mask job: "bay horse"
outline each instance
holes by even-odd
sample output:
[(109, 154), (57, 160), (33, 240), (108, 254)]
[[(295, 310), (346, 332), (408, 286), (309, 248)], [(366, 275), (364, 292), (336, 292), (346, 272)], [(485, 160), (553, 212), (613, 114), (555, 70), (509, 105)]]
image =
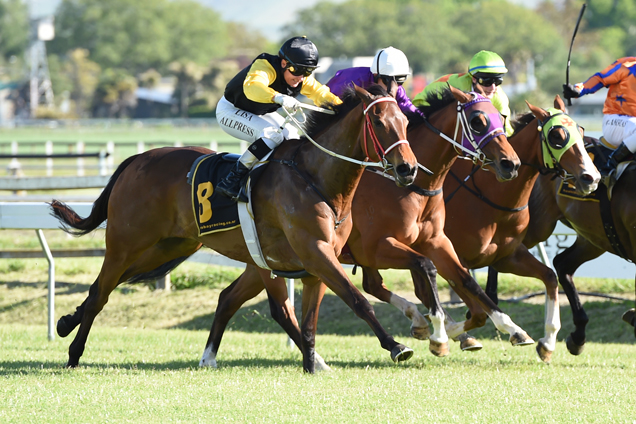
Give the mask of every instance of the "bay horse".
[[(351, 231), (351, 202), (364, 169), (361, 164), (367, 157), (366, 151), (390, 168), (397, 184), (406, 186), (413, 182), (417, 173), (417, 161), (406, 139), (407, 120), (393, 99), (379, 86), (372, 86), (367, 90), (355, 86), (343, 96), (343, 105), (334, 106), (335, 116), (309, 112), (305, 137), (298, 141), (288, 140), (276, 150), (252, 192), (252, 202), (257, 232), (264, 258), (271, 269), (285, 271), (304, 270), (322, 281), (351, 307), (357, 315), (366, 321), (395, 362), (412, 357), (412, 350), (397, 342), (382, 327), (375, 317), (371, 305), (350, 281), (337, 259)], [(85, 300), (74, 313), (58, 320), (57, 333), (64, 338), (79, 324), (79, 330), (69, 348), (68, 368), (78, 366), (92, 323), (107, 302), (109, 294), (121, 283), (154, 279), (167, 273), (204, 245), (230, 258), (254, 265), (240, 228), (200, 236), (193, 211), (191, 188), (186, 181), (186, 174), (196, 159), (212, 151), (204, 148), (187, 147), (154, 149), (128, 158), (118, 167), (87, 218), (82, 219), (66, 205), (54, 200), (51, 205), (54, 214), (70, 232), (80, 235), (89, 233), (106, 220), (106, 250), (103, 265)], [(303, 355), (303, 370), (314, 371), (314, 338), (309, 337), (300, 344)], [(277, 291), (276, 281), (269, 278), (271, 271), (259, 269), (258, 273), (268, 290)], [(317, 316), (302, 323), (309, 335)]]
[[(465, 295), (474, 295), (484, 302), (483, 306), (491, 313), (499, 328), (513, 334), (512, 344), (522, 344), (528, 342), (528, 336), (494, 305), (459, 262), (451, 244), (443, 232), (444, 206), (441, 190), (442, 182), (458, 154), (458, 148), (445, 134), (452, 134), (462, 123), (466, 124), (465, 131), (483, 143), (476, 146), (475, 158), (502, 180), (509, 180), (516, 176), (520, 161), (504, 135), (499, 114), (489, 100), (474, 93), (465, 93), (450, 86), (450, 90), (441, 100), (433, 96), (429, 99), (430, 106), (422, 109), (430, 122), (429, 126), (419, 122), (410, 124), (408, 135), (417, 158), (432, 171), (433, 175), (418, 173), (413, 190), (403, 189), (395, 190), (391, 181), (375, 173), (365, 172), (354, 197), (352, 210), (354, 227), (347, 243), (348, 251), (339, 257), (340, 261), (361, 265), (365, 274), (362, 282), (366, 291), (369, 286), (366, 269), (375, 268), (411, 269), (415, 273), (426, 273), (430, 271), (422, 267), (428, 254), (432, 257), (445, 277), (455, 282)], [(242, 304), (262, 291), (263, 285), (248, 265), (247, 271), (221, 293), (207, 344), (200, 365), (205, 366), (216, 366), (216, 357), (223, 333), (230, 319)], [(429, 350), (436, 355), (443, 356), (448, 352), (444, 323), (444, 313), (438, 300), (436, 286), (423, 288), (434, 302), (431, 306), (431, 316), (434, 321), (434, 334), (430, 335), (426, 321), (423, 316), (413, 330), (421, 338), (430, 338)], [(276, 301), (278, 311), (272, 310), (273, 315), (284, 315), (287, 319), (284, 328), (294, 341), (301, 337), (287, 294), (280, 292), (281, 297)], [(408, 316), (415, 315), (415, 308), (402, 310)], [(316, 295), (321, 300), (323, 292)]]
[[(561, 195), (561, 181), (540, 177), (534, 185), (529, 204), (531, 220), (523, 241), (524, 245), (531, 248), (548, 239), (559, 220), (577, 232), (575, 243), (554, 257), (553, 263), (556, 273), (570, 304), (575, 329), (566, 337), (566, 347), (571, 354), (578, 355), (583, 352), (586, 340), (586, 326), (589, 320), (581, 302), (573, 278), (574, 273), (582, 264), (592, 260), (607, 252), (611, 253), (632, 262), (636, 262), (636, 199), (633, 193), (636, 186), (636, 167), (632, 161), (625, 169), (613, 188), (608, 202), (612, 225), (602, 219), (601, 202)], [(497, 285), (497, 272), (489, 270), (487, 291), (491, 296), (496, 297)], [(636, 329), (634, 318), (634, 308), (623, 314), (623, 320)], [(614, 227), (614, 233), (618, 240), (610, 241), (605, 228), (608, 224)], [(607, 191), (607, 186), (603, 183), (598, 190)], [(518, 274), (516, 269), (511, 273)]]

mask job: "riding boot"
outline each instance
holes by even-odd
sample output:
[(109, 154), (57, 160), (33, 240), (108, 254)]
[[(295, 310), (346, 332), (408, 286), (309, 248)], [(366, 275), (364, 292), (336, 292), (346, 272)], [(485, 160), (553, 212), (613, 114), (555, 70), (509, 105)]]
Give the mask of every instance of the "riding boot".
[(604, 167), (599, 170), (602, 176), (606, 176), (610, 174), (617, 166), (621, 162), (628, 158), (632, 153), (629, 149), (625, 144), (626, 143), (621, 143), (610, 155)]
[(236, 201), (248, 202), (246, 198), (238, 195), (241, 193), (241, 187), (240, 185), (242, 180), (251, 169), (238, 160), (227, 176), (216, 185), (216, 190), (228, 197)]

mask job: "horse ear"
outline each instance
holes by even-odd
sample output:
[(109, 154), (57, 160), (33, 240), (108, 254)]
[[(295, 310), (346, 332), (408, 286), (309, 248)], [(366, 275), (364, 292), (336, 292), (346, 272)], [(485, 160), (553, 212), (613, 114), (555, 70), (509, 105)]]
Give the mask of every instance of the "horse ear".
[(373, 100), (371, 95), (368, 91), (361, 87), (356, 85), (357, 84), (353, 83), (354, 88), (357, 95), (365, 104), (370, 104)]
[(456, 88), (447, 83), (449, 89), (457, 101), (461, 103), (466, 103), (472, 100), (472, 96), (470, 94)]
[(526, 100), (526, 103), (531, 111), (535, 117), (541, 121), (544, 121), (549, 115), (549, 113), (543, 109), (535, 106), (531, 104)]
[(485, 97), (486, 97), (486, 94), (482, 87), (479, 85), (474, 85), (474, 87), (475, 91)]
[(554, 103), (554, 107), (562, 111), (565, 111), (565, 105), (563, 101), (559, 95), (557, 94), (555, 97)]

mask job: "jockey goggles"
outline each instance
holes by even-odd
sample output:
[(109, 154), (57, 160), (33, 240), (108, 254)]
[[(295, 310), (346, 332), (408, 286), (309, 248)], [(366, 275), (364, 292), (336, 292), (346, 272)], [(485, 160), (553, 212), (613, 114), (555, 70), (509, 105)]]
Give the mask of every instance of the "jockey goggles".
[(485, 86), (491, 86), (493, 83), (496, 87), (497, 86), (501, 85), (503, 82), (503, 77), (499, 76), (490, 77), (476, 76), (477, 81), (480, 85)]
[(295, 76), (302, 76), (307, 77), (311, 76), (314, 71), (317, 67), (305, 66), (296, 64), (292, 61), (285, 55), (283, 55), (284, 59), (288, 62), (284, 70), (289, 70), (290, 73)]
[(388, 86), (390, 81), (394, 80), (399, 86), (403, 85), (406, 80), (408, 77), (408, 75), (397, 75), (393, 76), (385, 75), (380, 75), (380, 78), (384, 81), (385, 85), (387, 85)]

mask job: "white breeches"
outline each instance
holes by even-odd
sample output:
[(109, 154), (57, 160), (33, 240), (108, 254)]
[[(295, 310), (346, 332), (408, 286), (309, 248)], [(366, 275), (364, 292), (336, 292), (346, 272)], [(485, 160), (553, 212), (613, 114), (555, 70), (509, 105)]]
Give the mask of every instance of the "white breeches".
[(636, 152), (636, 117), (634, 117), (623, 115), (604, 115), (603, 122), (603, 135), (606, 141), (616, 148), (623, 142), (631, 152)]

